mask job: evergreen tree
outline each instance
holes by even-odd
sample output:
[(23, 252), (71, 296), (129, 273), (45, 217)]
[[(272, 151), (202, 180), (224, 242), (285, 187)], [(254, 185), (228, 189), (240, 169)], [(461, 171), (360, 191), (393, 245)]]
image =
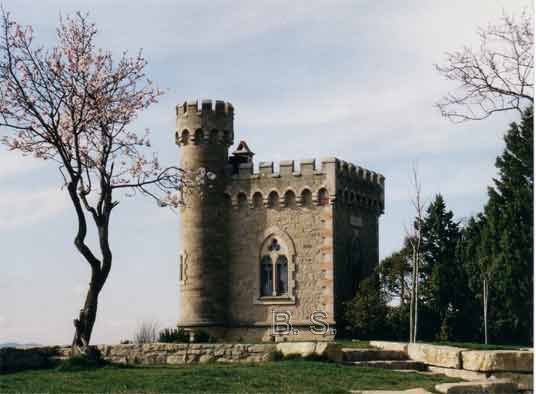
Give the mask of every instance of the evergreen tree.
[(393, 253), (389, 256), (383, 259), (378, 267), (378, 271), (380, 275), (380, 283), (381, 287), (390, 301), (398, 301), (402, 304), (409, 303), (410, 291), (410, 285), (411, 265), (410, 260), (411, 252), (408, 248), (406, 239), (404, 248)]
[(486, 226), (481, 247), (486, 253), (495, 274), (491, 284), (493, 288), (492, 301), (493, 337), (499, 341), (532, 343), (533, 311), (533, 145), (533, 107), (526, 110), (520, 124), (512, 123), (504, 138), (506, 145), (504, 152), (497, 159), (498, 176), (494, 181), (494, 186), (489, 188), (489, 200), (485, 208)]
[(430, 328), (437, 335), (441, 326), (448, 326), (448, 320), (456, 317), (462, 308), (465, 301), (461, 295), (460, 288), (465, 286), (463, 270), (457, 259), (457, 248), (460, 237), (459, 224), (454, 221), (452, 211), (447, 210), (443, 197), (439, 193), (428, 208), (422, 223), (422, 261), (421, 276), (423, 305), (430, 311), (430, 317), (433, 321), (429, 322)]
[(345, 313), (345, 317), (350, 324), (355, 338), (380, 338), (384, 335), (386, 326), (386, 319), (388, 311), (386, 295), (379, 286), (377, 274), (375, 273), (365, 279), (360, 283), (355, 297), (345, 305), (346, 309)]
[(462, 263), (467, 278), (468, 292), (468, 300), (475, 300), (466, 304), (464, 309), (466, 312), (464, 322), (466, 324), (470, 323), (471, 331), (473, 335), (468, 339), (487, 342), (487, 327), (489, 326), (490, 320), (488, 316), (489, 312), (489, 296), (486, 297), (493, 289), (490, 282), (494, 275), (494, 267), (490, 258), (490, 247), (492, 243), (490, 242), (486, 219), (483, 214), (479, 214), (475, 217), (471, 217), (462, 232), (459, 248), (459, 259)]

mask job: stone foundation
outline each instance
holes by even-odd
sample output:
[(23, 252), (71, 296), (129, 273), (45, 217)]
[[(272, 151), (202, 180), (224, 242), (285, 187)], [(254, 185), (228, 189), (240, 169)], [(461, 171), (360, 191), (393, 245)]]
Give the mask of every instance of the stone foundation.
[(186, 343), (182, 344), (166, 343), (152, 343), (139, 345), (134, 344), (114, 345), (98, 345), (97, 347), (105, 360), (117, 363), (132, 364), (181, 364), (215, 362), (223, 362), (227, 363), (242, 362), (260, 362), (268, 360), (271, 352), (276, 350), (276, 344), (234, 344), (216, 343), (212, 344)]

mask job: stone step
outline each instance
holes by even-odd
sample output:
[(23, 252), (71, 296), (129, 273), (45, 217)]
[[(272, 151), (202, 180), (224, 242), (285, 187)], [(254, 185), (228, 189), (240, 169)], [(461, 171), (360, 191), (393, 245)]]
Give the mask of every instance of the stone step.
[(415, 388), (417, 389), (411, 389), (403, 391), (398, 390), (392, 391), (394, 390), (350, 390), (350, 394), (399, 394), (403, 393), (408, 394), (432, 394), (432, 393), (424, 389), (420, 388)]
[(424, 363), (416, 361), (406, 360), (375, 360), (371, 361), (357, 361), (346, 363), (348, 364), (356, 366), (374, 368), (379, 368), (395, 370), (405, 370), (424, 371), (428, 368)]
[(484, 394), (488, 393), (493, 394), (511, 394), (518, 393), (517, 385), (510, 381), (505, 379), (499, 379), (495, 380), (476, 381), (468, 382), (439, 384), (435, 386), (435, 390), (444, 394)]
[(342, 348), (343, 360), (346, 361), (368, 361), (391, 360), (408, 360), (407, 356), (405, 352), (393, 350), (386, 350), (370, 348)]

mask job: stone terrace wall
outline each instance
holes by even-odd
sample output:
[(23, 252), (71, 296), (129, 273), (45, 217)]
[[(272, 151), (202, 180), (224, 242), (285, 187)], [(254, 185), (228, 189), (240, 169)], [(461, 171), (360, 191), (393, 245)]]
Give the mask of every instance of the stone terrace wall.
[[(223, 343), (207, 344), (189, 344), (151, 343), (139, 345), (133, 344), (111, 345), (98, 345), (97, 347), (101, 353), (104, 359), (112, 362), (130, 364), (180, 364), (214, 362), (224, 362), (228, 363), (241, 362), (258, 362), (267, 361), (271, 352), (277, 349), (275, 344), (227, 344)], [(63, 356), (68, 356), (70, 348), (63, 348), (61, 352)]]

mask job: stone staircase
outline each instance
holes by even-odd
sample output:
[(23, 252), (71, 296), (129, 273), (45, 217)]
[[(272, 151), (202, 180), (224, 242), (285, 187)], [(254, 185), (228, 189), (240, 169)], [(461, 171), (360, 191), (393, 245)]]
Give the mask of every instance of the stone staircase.
[(389, 350), (385, 350), (374, 348), (342, 348), (342, 360), (345, 364), (363, 367), (379, 368), (397, 370), (404, 370), (423, 371), (427, 370), (426, 364), (418, 361), (409, 360), (406, 353), (402, 351)]

